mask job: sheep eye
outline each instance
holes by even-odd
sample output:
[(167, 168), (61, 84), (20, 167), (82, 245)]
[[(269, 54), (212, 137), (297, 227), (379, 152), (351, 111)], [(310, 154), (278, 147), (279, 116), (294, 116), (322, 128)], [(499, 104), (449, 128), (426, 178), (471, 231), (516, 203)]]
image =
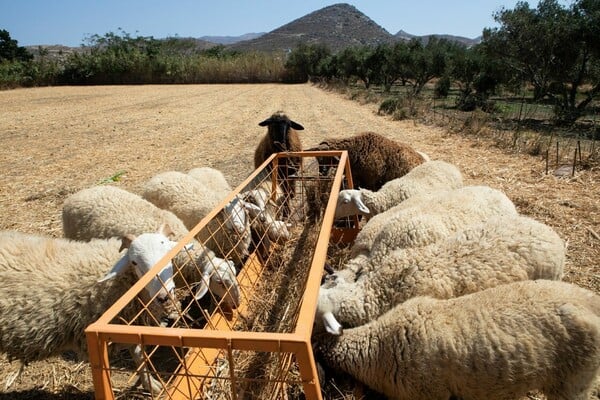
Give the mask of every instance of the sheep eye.
[(137, 266), (138, 264), (136, 261), (132, 260), (131, 263), (132, 265)]
[(169, 298), (165, 295), (166, 296), (159, 296), (158, 295), (157, 300), (160, 304), (164, 304), (168, 299)]

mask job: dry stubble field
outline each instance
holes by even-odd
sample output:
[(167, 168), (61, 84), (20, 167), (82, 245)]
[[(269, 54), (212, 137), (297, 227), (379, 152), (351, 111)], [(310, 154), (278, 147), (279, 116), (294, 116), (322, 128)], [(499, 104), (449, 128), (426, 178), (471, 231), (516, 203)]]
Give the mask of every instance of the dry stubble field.
[[(0, 92), (0, 229), (61, 236), (61, 205), (66, 196), (80, 189), (94, 185), (124, 171), (117, 185), (135, 192), (144, 181), (160, 171), (189, 169), (200, 166), (211, 166), (222, 170), (234, 187), (253, 171), (253, 149), (265, 131), (257, 124), (276, 110), (282, 110), (306, 128), (301, 134), (305, 149), (317, 144), (325, 137), (347, 136), (366, 130), (371, 130), (400, 141), (407, 142), (434, 158), (451, 162), (462, 168), (467, 184), (485, 184), (503, 190), (514, 202), (521, 213), (535, 218), (555, 228), (569, 245), (565, 280), (600, 292), (600, 170), (579, 171), (574, 178), (560, 178), (545, 174), (545, 162), (538, 157), (510, 153), (492, 146), (486, 141), (449, 134), (441, 128), (418, 124), (411, 121), (394, 121), (376, 114), (376, 104), (364, 105), (310, 85), (265, 85), (122, 86), (35, 88)], [(20, 379), (9, 389), (3, 388), (7, 375), (17, 370), (19, 366), (0, 356), (0, 399), (85, 399), (93, 397), (88, 365), (58, 358), (31, 364)]]

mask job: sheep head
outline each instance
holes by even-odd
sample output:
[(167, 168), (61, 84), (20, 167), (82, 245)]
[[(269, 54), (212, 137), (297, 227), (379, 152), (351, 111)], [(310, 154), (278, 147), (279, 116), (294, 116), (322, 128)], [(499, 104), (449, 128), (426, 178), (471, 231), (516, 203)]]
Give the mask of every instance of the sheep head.
[(275, 149), (279, 152), (289, 151), (288, 140), (288, 135), (291, 128), (295, 130), (302, 130), (305, 128), (298, 123), (293, 121), (286, 115), (282, 112), (277, 112), (267, 119), (259, 123), (259, 126), (268, 126), (268, 136)]
[(336, 219), (350, 216), (358, 214), (370, 215), (370, 209), (364, 204), (361, 192), (360, 190), (352, 189), (346, 189), (339, 192), (334, 218)]
[[(155, 233), (145, 233), (138, 236), (130, 235), (123, 236), (120, 251), (127, 249), (126, 253), (118, 260), (109, 273), (97, 282), (102, 282), (112, 279), (125, 272), (130, 266), (139, 279), (144, 275), (171, 250), (176, 246), (177, 242), (171, 241), (167, 236), (171, 231), (165, 224)], [(175, 285), (173, 279), (173, 265), (170, 260), (167, 265), (152, 279), (145, 289), (146, 293), (163, 316), (162, 321), (176, 319), (179, 312), (179, 304), (175, 297)]]

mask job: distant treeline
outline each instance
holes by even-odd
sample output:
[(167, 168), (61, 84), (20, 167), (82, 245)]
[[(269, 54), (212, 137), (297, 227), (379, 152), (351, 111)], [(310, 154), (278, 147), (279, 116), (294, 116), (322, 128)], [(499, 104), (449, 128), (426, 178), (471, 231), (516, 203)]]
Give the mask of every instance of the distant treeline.
[(376, 47), (353, 47), (333, 54), (324, 44), (301, 44), (289, 53), (236, 52), (220, 46), (205, 50), (197, 49), (195, 40), (176, 38), (158, 40), (151, 37), (134, 37), (124, 32), (90, 36), (80, 50), (58, 58), (50, 56), (47, 50), (40, 48), (35, 58), (11, 39), (7, 31), (0, 31), (0, 88), (50, 85), (145, 84), (305, 82), (309, 79), (350, 83), (361, 82), (366, 89), (376, 86), (388, 93), (394, 85), (404, 86), (406, 95), (418, 97), (427, 83), (435, 82), (435, 96), (446, 97), (451, 89), (458, 92), (456, 107), (465, 111), (490, 108), (489, 97), (501, 90), (553, 107), (556, 123), (571, 124), (595, 106), (600, 90), (600, 0), (577, 0), (567, 7), (554, 0), (542, 0), (534, 10), (525, 2), (518, 2), (514, 9), (502, 9), (493, 15), (500, 27), (484, 30), (481, 44), (469, 48), (455, 42), (432, 38), (427, 43), (417, 40), (380, 45)]
[(102, 36), (94, 35), (86, 39), (86, 44), (69, 54), (50, 54), (48, 50), (40, 47), (35, 58), (26, 56), (10, 59), (0, 56), (0, 87), (8, 88), (22, 86), (132, 84), (162, 84), (272, 82), (279, 82), (287, 80), (283, 57), (257, 52), (242, 53), (226, 50), (224, 45), (205, 50), (197, 49), (195, 41), (191, 39), (170, 38), (163, 40), (140, 36), (134, 37), (124, 31), (117, 34), (111, 32)]

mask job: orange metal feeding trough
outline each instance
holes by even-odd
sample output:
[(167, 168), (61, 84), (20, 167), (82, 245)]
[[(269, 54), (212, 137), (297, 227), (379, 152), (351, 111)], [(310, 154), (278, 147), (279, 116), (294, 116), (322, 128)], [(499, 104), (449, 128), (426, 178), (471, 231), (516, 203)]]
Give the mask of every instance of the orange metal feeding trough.
[[(265, 399), (292, 398), (303, 392), (306, 399), (322, 399), (311, 345), (311, 336), (318, 294), (329, 244), (352, 241), (358, 230), (358, 218), (348, 220), (348, 228), (332, 228), (337, 197), (341, 187), (353, 187), (346, 151), (275, 153), (230, 194), (185, 237), (98, 320), (86, 329), (86, 333), (96, 398), (100, 400), (126, 397), (168, 399)], [(211, 293), (199, 301), (194, 298), (192, 289), (196, 283), (189, 280), (197, 266), (193, 250), (173, 259), (177, 288), (176, 295), (181, 304), (181, 315), (171, 327), (161, 327), (150, 306), (151, 299), (143, 299), (141, 292), (154, 276), (185, 246), (204, 234), (198, 235), (224, 208), (235, 197), (261, 185), (268, 188), (279, 218), (284, 218), (291, 234), (284, 244), (270, 242), (267, 234), (254, 232), (251, 250), (244, 263), (238, 266), (239, 305), (233, 312), (222, 305), (223, 301)], [(300, 171), (292, 176), (279, 175), (277, 165), (284, 157), (301, 157), (302, 165)], [(112, 349), (136, 346), (141, 352), (143, 366), (137, 368)], [(157, 385), (153, 391), (143, 391), (134, 385), (140, 374), (148, 374)], [(294, 190), (277, 197), (275, 187), (283, 182), (290, 183)], [(316, 156), (331, 167), (328, 176), (320, 176)], [(222, 249), (211, 249), (225, 257), (232, 256)], [(285, 218), (281, 216), (284, 205), (288, 208)], [(218, 229), (227, 229), (223, 223)]]

